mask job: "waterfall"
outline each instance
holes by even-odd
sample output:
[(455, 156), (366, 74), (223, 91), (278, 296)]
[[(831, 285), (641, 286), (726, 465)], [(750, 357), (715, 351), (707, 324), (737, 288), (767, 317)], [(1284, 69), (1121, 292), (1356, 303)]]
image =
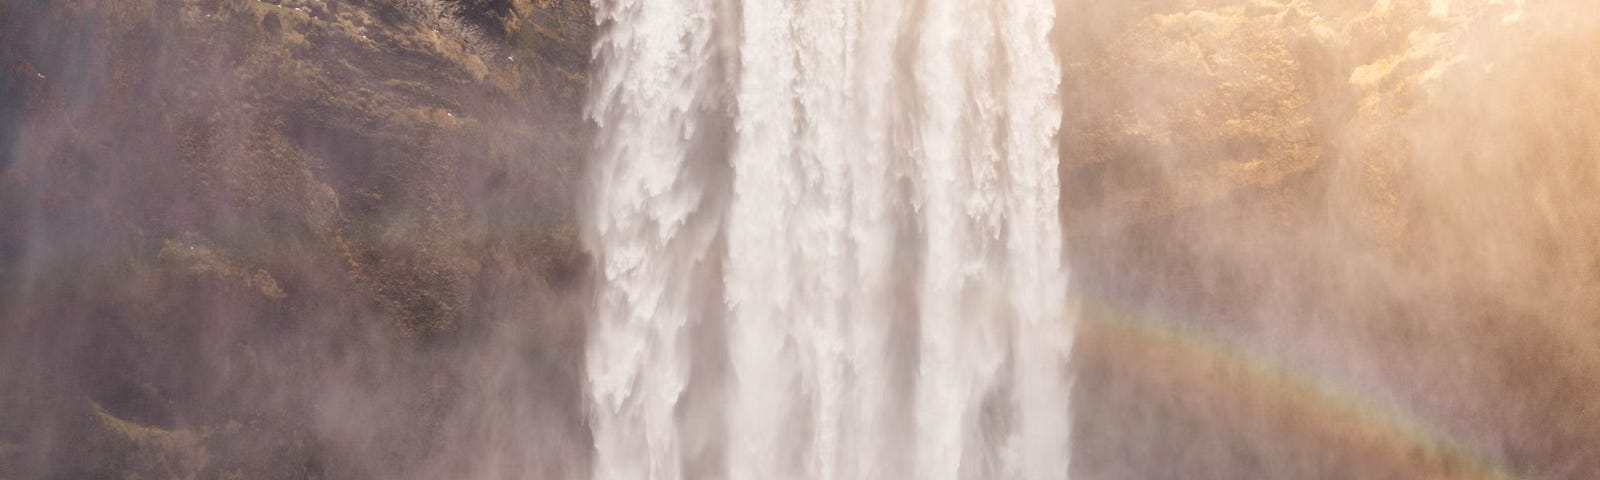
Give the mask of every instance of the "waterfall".
[(595, 479), (694, 479), (1066, 478), (1069, 456), (1069, 356), (1072, 334), (1058, 205), (1058, 67), (1047, 38), (1055, 16), (1051, 0), (595, 0), (601, 27), (588, 114), (598, 126), (585, 240), (599, 258), (597, 303), (586, 358)]

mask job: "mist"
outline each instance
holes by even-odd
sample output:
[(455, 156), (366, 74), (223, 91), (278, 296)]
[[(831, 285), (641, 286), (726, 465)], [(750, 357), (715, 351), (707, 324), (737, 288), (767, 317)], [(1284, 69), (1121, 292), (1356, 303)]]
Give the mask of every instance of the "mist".
[[(1164, 2), (1112, 6), (1085, 2), (1062, 10), (1061, 54), (1067, 67), (1062, 157), (1069, 258), (1090, 312), (1080, 333), (1075, 470), (1087, 478), (1527, 477), (1587, 478), (1597, 469), (1589, 452), (1595, 430), (1587, 408), (1596, 386), (1582, 374), (1594, 360), (1595, 256), (1594, 88), (1583, 84), (1595, 75), (1595, 15), (1577, 2)], [(1130, 464), (1128, 457), (1162, 460)]]
[[(1600, 11), (1579, 0), (718, 1), (528, 0), (0, 0), (0, 479), (197, 478), (1077, 478), (1592, 478), (1600, 474), (1600, 383), (1600, 162)], [(614, 172), (674, 159), (671, 176), (629, 184)], [(679, 24), (661, 12), (699, 6)]]
[[(586, 469), (587, 433), (578, 410), (585, 275), (572, 218), (572, 198), (587, 136), (576, 109), (583, 65), (560, 67), (563, 56), (585, 56), (582, 21), (551, 20), (544, 35), (471, 20), (461, 8), (400, 2), (117, 1), (113, 2), (9, 2), (3, 6), (5, 132), (0, 244), (0, 478), (572, 478)], [(507, 7), (471, 10), (500, 22), (524, 21)]]

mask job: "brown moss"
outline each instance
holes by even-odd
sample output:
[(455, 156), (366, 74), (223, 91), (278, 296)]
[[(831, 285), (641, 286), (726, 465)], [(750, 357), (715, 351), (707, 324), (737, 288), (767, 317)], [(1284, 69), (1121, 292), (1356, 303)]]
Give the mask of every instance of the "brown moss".
[(88, 402), (91, 421), (97, 430), (88, 444), (77, 446), (86, 449), (103, 462), (96, 468), (104, 473), (135, 478), (144, 477), (181, 479), (194, 478), (208, 465), (209, 455), (203, 444), (206, 434), (201, 432), (163, 429), (139, 424), (114, 416), (97, 403)]
[(210, 278), (217, 281), (240, 284), (270, 299), (283, 299), (286, 295), (275, 278), (262, 269), (253, 269), (239, 265), (236, 261), (224, 257), (191, 234), (185, 240), (167, 239), (157, 257), (164, 261), (174, 262), (184, 265), (187, 272), (192, 275)]
[[(317, 371), (298, 351), (358, 363), (390, 346), (423, 376), (447, 374), (415, 347), (445, 345), (486, 331), (490, 319), (539, 322), (541, 349), (582, 344), (576, 315), (527, 316), (566, 291), (574, 291), (586, 265), (576, 239), (571, 194), (587, 139), (574, 99), (555, 103), (510, 78), (530, 72), (583, 71), (586, 65), (556, 65), (531, 53), (516, 63), (486, 59), (448, 32), (384, 13), (378, 3), (357, 1), (69, 0), (0, 6), (0, 68), (6, 94), (0, 109), (19, 103), (15, 121), (35, 132), (0, 179), (0, 222), (19, 228), (0, 229), (0, 276), (16, 274), (15, 252), (38, 234), (68, 240), (24, 270), (33, 293), (19, 304), (12, 290), (0, 290), (0, 305), (26, 327), (59, 342), (73, 331), (91, 338), (19, 368), (61, 373), (59, 389), (24, 393), (27, 401), (85, 394), (98, 404), (62, 427), (63, 438), (94, 438), (93, 446), (34, 445), (26, 427), (0, 421), (0, 477), (21, 456), (62, 478), (326, 478), (326, 447), (306, 419)], [(398, 429), (422, 439), (437, 419)], [(97, 73), (73, 78), (37, 77), (71, 68)], [(35, 70), (26, 53), (55, 50)], [(505, 21), (517, 28), (531, 11), (519, 10)], [(93, 94), (64, 96), (53, 92), (64, 86)], [(12, 129), (11, 110), (0, 110), (0, 122)], [(45, 449), (60, 452), (36, 464)], [(0, 351), (7, 360), (30, 354)]]

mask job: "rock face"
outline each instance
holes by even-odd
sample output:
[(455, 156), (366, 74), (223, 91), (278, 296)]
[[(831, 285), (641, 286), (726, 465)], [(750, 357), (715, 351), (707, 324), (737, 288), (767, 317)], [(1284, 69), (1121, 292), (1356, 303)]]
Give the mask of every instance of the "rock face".
[(1191, 1), (1061, 2), (1060, 52), (1066, 68), (1063, 170), (1066, 231), (1087, 318), (1080, 345), (1076, 478), (1426, 478), (1484, 477), (1591, 478), (1600, 474), (1600, 462), (1589, 452), (1600, 436), (1592, 405), (1600, 386), (1589, 374), (1600, 362), (1593, 339), (1600, 335), (1600, 214), (1594, 129), (1600, 125), (1600, 90), (1588, 85), (1600, 72), (1600, 16), (1581, 2), (1299, 0), (1284, 2)]
[[(485, 469), (562, 478), (582, 469), (588, 440), (577, 411), (582, 350), (581, 302), (586, 265), (575, 235), (573, 199), (589, 134), (580, 110), (592, 24), (584, 1), (280, 0), (75, 0), (0, 4), (0, 299), (0, 427), (0, 478), (446, 478)], [(497, 393), (528, 398), (528, 405), (505, 408), (470, 404)], [(562, 444), (511, 448), (523, 438), (570, 438)], [(492, 371), (502, 364), (527, 364), (515, 373)]]
[[(585, 0), (0, 0), (0, 393), (0, 480), (108, 478), (570, 478), (586, 476), (590, 441), (580, 413), (587, 267), (573, 223), (589, 132), (579, 113), (594, 22)], [(1056, 34), (1064, 68), (1063, 207), (1074, 280), (1085, 317), (1078, 347), (1074, 479), (1600, 477), (1599, 443), (1600, 281), (1600, 143), (1600, 19), (1584, 0), (1060, 0)]]

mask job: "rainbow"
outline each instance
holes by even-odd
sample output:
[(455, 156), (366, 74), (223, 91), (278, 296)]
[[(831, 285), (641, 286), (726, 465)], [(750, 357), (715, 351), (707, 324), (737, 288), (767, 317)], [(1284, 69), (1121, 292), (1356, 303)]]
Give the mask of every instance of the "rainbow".
[[(1288, 445), (1310, 445), (1318, 462), (1340, 462), (1338, 467), (1383, 473), (1364, 478), (1501, 479), (1524, 478), (1482, 452), (1436, 428), (1420, 415), (1384, 404), (1317, 374), (1220, 336), (1167, 320), (1168, 315), (1147, 313), (1086, 300), (1077, 340), (1078, 366), (1098, 365), (1107, 370), (1108, 382), (1124, 382), (1141, 392), (1175, 392), (1159, 401), (1172, 401), (1181, 411), (1206, 415), (1206, 421), (1218, 421), (1255, 438), (1272, 438), (1276, 442), (1251, 442), (1251, 448), (1273, 449)], [(1262, 458), (1294, 458), (1274, 452)], [(1079, 444), (1093, 442), (1092, 438), (1076, 438)]]

